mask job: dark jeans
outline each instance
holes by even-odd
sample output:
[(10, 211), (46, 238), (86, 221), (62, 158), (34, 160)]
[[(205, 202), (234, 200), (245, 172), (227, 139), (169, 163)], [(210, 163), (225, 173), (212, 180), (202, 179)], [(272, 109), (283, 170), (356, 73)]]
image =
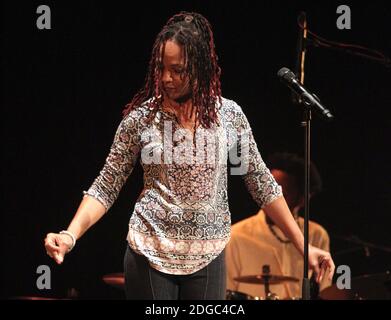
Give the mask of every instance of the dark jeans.
[(226, 275), (225, 256), (224, 251), (204, 268), (192, 274), (186, 275), (173, 275), (160, 272), (151, 267), (146, 257), (136, 253), (127, 245), (124, 261), (125, 285), (126, 295), (126, 299), (165, 300), (224, 300), (226, 293)]

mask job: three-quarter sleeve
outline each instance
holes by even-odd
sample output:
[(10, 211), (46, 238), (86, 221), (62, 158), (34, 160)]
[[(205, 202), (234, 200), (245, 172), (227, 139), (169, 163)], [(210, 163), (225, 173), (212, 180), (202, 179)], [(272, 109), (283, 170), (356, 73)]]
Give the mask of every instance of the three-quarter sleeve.
[(89, 191), (83, 191), (83, 194), (91, 196), (98, 200), (105, 207), (107, 212), (114, 202), (135, 165), (140, 152), (140, 142), (138, 126), (140, 121), (135, 112), (131, 112), (123, 119), (118, 127), (112, 144), (104, 165), (98, 176), (88, 190)]
[(235, 115), (234, 126), (236, 130), (237, 140), (237, 151), (239, 151), (242, 170), (241, 174), (248, 190), (254, 200), (261, 209), (282, 195), (282, 190), (275, 180), (269, 169), (268, 169), (261, 156), (252, 132), (250, 125), (246, 116), (243, 112), (240, 106), (235, 103)]

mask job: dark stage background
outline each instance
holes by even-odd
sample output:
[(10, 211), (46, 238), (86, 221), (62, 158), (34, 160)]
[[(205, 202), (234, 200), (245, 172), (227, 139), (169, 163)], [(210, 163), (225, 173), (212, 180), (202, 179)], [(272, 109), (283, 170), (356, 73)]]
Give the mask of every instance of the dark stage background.
[[(3, 297), (30, 295), (64, 297), (70, 288), (76, 288), (81, 298), (122, 298), (122, 293), (103, 284), (101, 278), (104, 274), (121, 271), (128, 221), (136, 199), (142, 187), (142, 170), (138, 164), (109, 213), (82, 238), (73, 252), (67, 256), (63, 265), (58, 266), (46, 256), (42, 241), (46, 234), (67, 228), (82, 198), (82, 191), (88, 188), (102, 167), (121, 117), (121, 111), (143, 82), (154, 38), (169, 17), (180, 10), (198, 11), (206, 16), (213, 26), (222, 72), (223, 95), (236, 101), (241, 105), (251, 124), (263, 158), (275, 151), (287, 151), (303, 154), (303, 132), (300, 126), (301, 111), (291, 103), (289, 90), (278, 81), (276, 74), (280, 67), (295, 68), (297, 32), (296, 18), (301, 9), (306, 11), (310, 29), (330, 40), (359, 44), (391, 54), (390, 26), (391, 8), (384, 2), (325, 2), (320, 3), (237, 1), (230, 3), (223, 1), (121, 1), (100, 2), (88, 1), (5, 1), (2, 10), (2, 96), (1, 100), (2, 158), (1, 288)], [(391, 247), (390, 142), (391, 70), (378, 63), (336, 51), (312, 47), (307, 51), (305, 84), (317, 94), (337, 118), (333, 123), (324, 123), (314, 116), (312, 132), (312, 159), (317, 165), (323, 178), (324, 191), (311, 201), (311, 219), (320, 223), (329, 231), (335, 263), (350, 265), (353, 276), (387, 271), (391, 266), (390, 254), (372, 248), (367, 257), (364, 249), (339, 238), (354, 235), (365, 241)], [(240, 177), (229, 177), (229, 195), (233, 223), (256, 213), (257, 208)], [(339, 30), (336, 26), (336, 7), (341, 4), (349, 4), (352, 12), (352, 30)], [(52, 14), (52, 30), (36, 29), (36, 7), (41, 4), (49, 4)], [(52, 272), (52, 290), (41, 292), (36, 287), (38, 265), (50, 265)]]

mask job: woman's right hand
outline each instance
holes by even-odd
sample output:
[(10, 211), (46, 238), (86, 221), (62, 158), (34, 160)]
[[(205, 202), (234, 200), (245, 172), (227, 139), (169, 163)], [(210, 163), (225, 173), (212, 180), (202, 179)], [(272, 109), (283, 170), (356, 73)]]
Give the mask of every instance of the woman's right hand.
[(65, 234), (48, 233), (44, 241), (47, 254), (56, 261), (57, 264), (61, 264), (63, 262), (65, 254), (69, 252), (69, 251), (72, 246), (72, 241), (71, 237)]

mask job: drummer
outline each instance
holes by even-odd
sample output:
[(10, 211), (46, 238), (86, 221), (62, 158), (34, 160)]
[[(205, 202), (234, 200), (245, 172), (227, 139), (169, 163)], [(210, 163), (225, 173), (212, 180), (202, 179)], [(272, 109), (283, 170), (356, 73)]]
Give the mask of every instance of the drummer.
[[(261, 209), (257, 214), (238, 222), (232, 226), (231, 239), (226, 249), (227, 277), (227, 290), (243, 293), (254, 297), (265, 298), (265, 289), (263, 284), (251, 284), (233, 280), (237, 277), (261, 274), (263, 265), (270, 265), (270, 274), (288, 276), (298, 278), (298, 282), (282, 281), (278, 284), (270, 285), (270, 291), (275, 294), (281, 299), (295, 299), (301, 297), (301, 287), (303, 275), (303, 258), (294, 246), (285, 236), (281, 230), (269, 220)], [(293, 154), (287, 153), (275, 153), (268, 158), (267, 164), (276, 180), (282, 187), (286, 201), (299, 227), (304, 231), (304, 219), (299, 216), (299, 212), (304, 206), (304, 181), (303, 177), (304, 167), (304, 160)], [(310, 220), (309, 225), (309, 244), (329, 252), (329, 236), (326, 230), (320, 225)], [(311, 162), (310, 169), (310, 197), (321, 191), (322, 184), (320, 175), (315, 165)], [(318, 287), (314, 286), (311, 295), (316, 297), (317, 291), (332, 285), (325, 275), (322, 281)], [(311, 269), (309, 275), (311, 276)]]

